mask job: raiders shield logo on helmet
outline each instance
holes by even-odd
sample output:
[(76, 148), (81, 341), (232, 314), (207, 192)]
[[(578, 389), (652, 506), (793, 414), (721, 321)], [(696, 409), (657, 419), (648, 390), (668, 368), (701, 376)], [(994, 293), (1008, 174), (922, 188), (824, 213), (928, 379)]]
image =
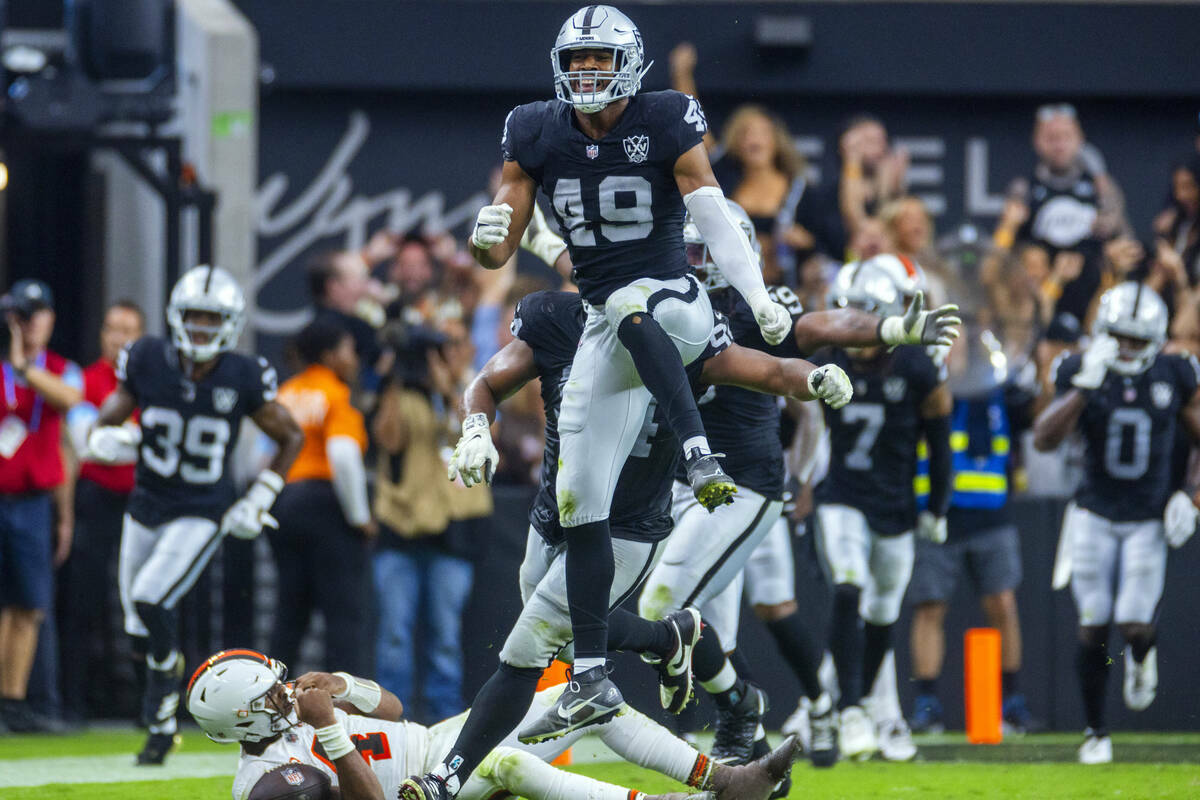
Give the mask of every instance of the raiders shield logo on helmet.
[(632, 163), (642, 163), (647, 159), (649, 146), (649, 137), (645, 134), (626, 137), (623, 141), (624, 150)]
[(218, 387), (213, 390), (213, 401), (215, 409), (220, 413), (227, 414), (232, 411), (237, 402), (238, 394), (236, 390), (228, 387)]

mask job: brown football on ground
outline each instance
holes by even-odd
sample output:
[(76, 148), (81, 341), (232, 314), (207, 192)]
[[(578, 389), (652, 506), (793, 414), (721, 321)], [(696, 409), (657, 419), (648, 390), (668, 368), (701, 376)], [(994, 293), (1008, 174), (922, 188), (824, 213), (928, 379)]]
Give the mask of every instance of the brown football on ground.
[(266, 773), (255, 784), (251, 790), (248, 800), (331, 800), (333, 796), (330, 777), (317, 768), (308, 764), (290, 763), (276, 768)]

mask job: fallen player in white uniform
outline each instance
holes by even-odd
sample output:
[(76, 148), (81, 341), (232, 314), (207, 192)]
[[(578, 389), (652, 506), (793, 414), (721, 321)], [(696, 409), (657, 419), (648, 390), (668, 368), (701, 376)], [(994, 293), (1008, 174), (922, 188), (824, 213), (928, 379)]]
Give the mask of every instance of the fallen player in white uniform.
[[(187, 690), (188, 709), (207, 735), (216, 742), (242, 744), (232, 792), (234, 800), (265, 800), (290, 796), (310, 784), (309, 799), (378, 800), (394, 796), (407, 775), (423, 773), (435, 765), (458, 734), (467, 713), (428, 727), (401, 720), (402, 703), (391, 693), (372, 682), (343, 673), (308, 673), (287, 685), (285, 665), (253, 650), (219, 651), (194, 673)], [(609, 724), (586, 727), (538, 745), (519, 745), (514, 732), (482, 761), (458, 794), (462, 800), (481, 800), (509, 794), (536, 800), (764, 800), (789, 771), (800, 750), (792, 737), (768, 756), (746, 766), (730, 767), (714, 762), (627, 704)], [(650, 795), (557, 769), (547, 764), (588, 732), (595, 732), (609, 748), (626, 760), (674, 778), (697, 792)], [(562, 686), (538, 692), (524, 722), (536, 718), (555, 703)]]

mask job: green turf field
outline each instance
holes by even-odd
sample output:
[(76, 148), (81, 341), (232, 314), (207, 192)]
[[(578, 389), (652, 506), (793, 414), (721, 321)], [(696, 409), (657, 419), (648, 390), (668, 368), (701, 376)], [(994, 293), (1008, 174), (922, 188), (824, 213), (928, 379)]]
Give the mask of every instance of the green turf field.
[[(1069, 758), (1078, 737), (1063, 735), (1029, 736), (994, 748), (967, 747), (960, 736), (933, 737), (920, 742), (931, 758), (946, 759), (899, 765), (876, 761), (865, 764), (841, 764), (830, 770), (816, 771), (802, 763), (794, 770), (791, 798), (901, 798), (940, 799), (1002, 798), (1006, 800), (1115, 798), (1200, 798), (1200, 735), (1119, 734), (1114, 737), (1116, 756), (1163, 754), (1163, 759), (1193, 763), (1123, 763), (1100, 767), (1084, 767), (1071, 763), (1028, 763), (1040, 753), (1046, 758)], [(228, 798), (235, 750), (211, 743), (195, 732), (186, 733), (183, 746), (163, 768), (133, 768), (131, 755), (141, 742), (140, 734), (126, 730), (103, 730), (65, 737), (0, 737), (0, 800), (28, 800), (203, 800)], [(615, 763), (586, 763), (572, 768), (595, 778), (646, 791), (678, 791), (681, 787), (671, 780), (630, 765)], [(580, 746), (576, 752), (585, 757), (598, 749)]]

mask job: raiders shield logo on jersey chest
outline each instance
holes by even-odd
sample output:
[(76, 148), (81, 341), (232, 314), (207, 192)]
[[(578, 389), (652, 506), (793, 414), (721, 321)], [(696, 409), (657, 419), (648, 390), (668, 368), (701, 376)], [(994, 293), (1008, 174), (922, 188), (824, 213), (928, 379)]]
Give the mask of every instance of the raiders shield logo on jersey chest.
[(1173, 398), (1173, 389), (1171, 385), (1164, 381), (1157, 381), (1151, 384), (1150, 390), (1151, 400), (1154, 406), (1159, 409), (1165, 409), (1169, 407)]
[(237, 402), (238, 394), (235, 389), (227, 387), (218, 387), (213, 390), (213, 401), (214, 407), (218, 413), (227, 414), (232, 411)]
[(901, 376), (893, 376), (886, 379), (883, 384), (883, 392), (886, 401), (890, 403), (898, 403), (903, 400), (906, 391), (907, 383), (905, 378)]
[(649, 146), (649, 137), (643, 134), (626, 137), (623, 141), (624, 150), (632, 163), (642, 163), (647, 159)]

